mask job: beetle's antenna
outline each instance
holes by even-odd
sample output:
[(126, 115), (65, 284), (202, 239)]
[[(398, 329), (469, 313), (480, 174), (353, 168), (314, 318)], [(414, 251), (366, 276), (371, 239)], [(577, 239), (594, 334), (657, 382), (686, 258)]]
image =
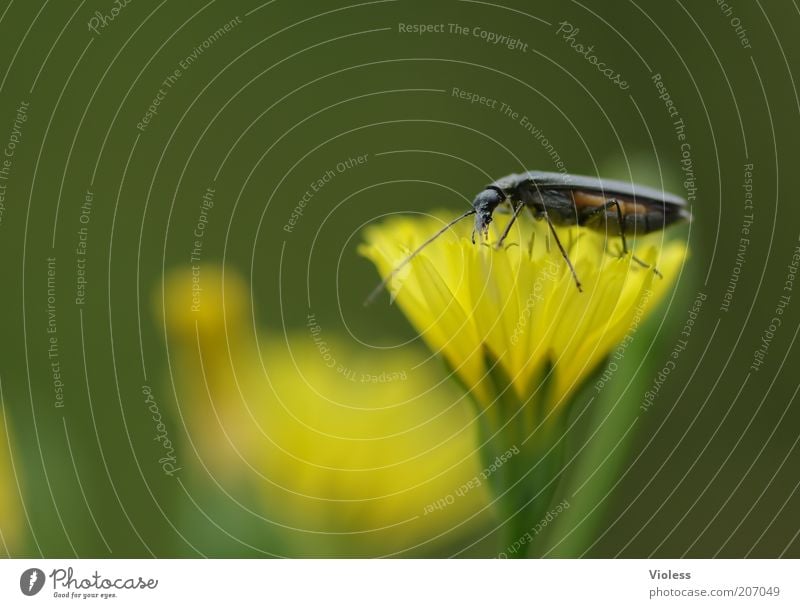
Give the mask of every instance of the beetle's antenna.
[(364, 306), (368, 306), (375, 298), (387, 285), (396, 274), (427, 246), (455, 224), (465, 218), (476, 213), (475, 209), (471, 209), (464, 213), (447, 224), (424, 242), (403, 260), (377, 285), (364, 301)]

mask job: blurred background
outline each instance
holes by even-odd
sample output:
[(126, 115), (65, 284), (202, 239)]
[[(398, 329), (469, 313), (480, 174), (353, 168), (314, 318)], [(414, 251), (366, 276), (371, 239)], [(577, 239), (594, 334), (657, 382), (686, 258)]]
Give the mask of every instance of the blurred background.
[(800, 305), (794, 292), (800, 214), (793, 194), (800, 106), (792, 69), (797, 65), (800, 15), (792, 3), (568, 2), (383, 1), (360, 3), (283, 1), (84, 2), (7, 2), (0, 13), (0, 147), (0, 249), (4, 294), (0, 324), (0, 553), (18, 557), (494, 556), (496, 519), (485, 487), (459, 491), (480, 470), (474, 446), (474, 411), (398, 310), (384, 300), (365, 310), (361, 303), (378, 278), (372, 265), (355, 253), (363, 226), (391, 214), (464, 209), (484, 184), (512, 172), (535, 169), (612, 177), (663, 188), (689, 198), (695, 221), (666, 235), (687, 240), (692, 253), (668, 302), (646, 324), (602, 392), (588, 391), (570, 448), (576, 455), (558, 494), (571, 506), (551, 524), (533, 555), (609, 557), (799, 557), (796, 340)]

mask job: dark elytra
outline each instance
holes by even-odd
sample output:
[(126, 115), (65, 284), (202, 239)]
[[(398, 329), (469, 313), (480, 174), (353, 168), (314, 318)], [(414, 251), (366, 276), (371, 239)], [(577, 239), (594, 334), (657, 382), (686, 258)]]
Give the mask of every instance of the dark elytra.
[(512, 174), (493, 182), (477, 195), (472, 204), (476, 216), (475, 231), (480, 234), (485, 234), (495, 209), (503, 203), (508, 203), (512, 211), (519, 203), (529, 208), (538, 219), (549, 219), (553, 224), (585, 226), (599, 230), (605, 230), (608, 224), (618, 223), (622, 234), (647, 233), (662, 229), (675, 222), (692, 220), (686, 201), (680, 197), (652, 188), (619, 181), (559, 173), (530, 171), (525, 173)]

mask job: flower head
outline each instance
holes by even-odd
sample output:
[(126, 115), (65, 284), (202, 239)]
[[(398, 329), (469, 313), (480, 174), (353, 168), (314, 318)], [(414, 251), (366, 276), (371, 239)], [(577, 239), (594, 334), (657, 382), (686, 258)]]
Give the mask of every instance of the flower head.
[[(547, 376), (549, 396), (547, 400), (554, 408), (566, 401), (626, 334), (634, 329), (670, 288), (687, 251), (682, 242), (663, 243), (663, 232), (636, 238), (636, 256), (661, 271), (663, 278), (626, 256), (613, 251), (619, 241), (610, 227), (608, 235), (582, 228), (560, 228), (556, 229), (584, 289), (580, 292), (545, 223), (523, 215), (519, 217), (503, 248), (492, 247), (506, 223), (500, 214), (489, 227), (489, 241), (475, 246), (470, 239), (472, 227), (468, 221), (455, 225), (402, 268), (388, 283), (395, 301), (430, 347), (442, 357), (479, 403), (488, 407), (498, 398), (498, 391), (512, 390), (521, 401), (529, 399)], [(443, 214), (443, 219), (400, 217), (368, 228), (360, 252), (375, 264), (383, 278), (450, 218)], [(504, 377), (506, 386), (498, 386), (498, 377)]]

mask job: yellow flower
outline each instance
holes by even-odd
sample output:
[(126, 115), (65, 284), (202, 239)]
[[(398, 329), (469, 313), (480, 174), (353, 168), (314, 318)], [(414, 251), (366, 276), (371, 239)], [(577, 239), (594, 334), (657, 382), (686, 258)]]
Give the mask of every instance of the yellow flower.
[[(247, 286), (235, 272), (208, 266), (197, 270), (201, 296), (193, 302), (191, 270), (178, 270), (166, 278), (163, 313), (166, 324), (182, 419), (196, 454), (187, 447), (182, 453), (197, 483), (208, 483), (211, 475), (224, 486), (239, 488), (231, 493), (261, 496), (260, 514), (280, 532), (281, 544), (270, 549), (279, 554), (374, 556), (393, 554), (430, 555), (488, 524), (488, 488), (479, 486), (457, 497), (457, 489), (480, 473), (471, 420), (458, 401), (464, 398), (433, 369), (419, 365), (426, 355), (413, 349), (374, 352), (355, 349), (311, 314), (305, 327), (286, 334), (254, 333)], [(161, 297), (155, 302), (161, 315)]]
[(663, 232), (630, 241), (641, 261), (659, 269), (664, 279), (635, 262), (630, 254), (622, 257), (608, 251), (618, 243), (618, 238), (579, 228), (562, 228), (557, 231), (584, 289), (580, 292), (546, 224), (524, 216), (517, 221), (504, 249), (491, 246), (505, 225), (500, 216), (489, 226), (489, 243), (472, 244), (472, 222), (458, 222), (393, 275), (394, 269), (454, 217), (442, 213), (442, 219), (397, 218), (368, 228), (360, 252), (374, 263), (382, 277), (391, 277), (388, 286), (395, 301), (434, 352), (440, 354), (477, 405), (478, 437), (483, 464), (504, 462), (500, 473), (489, 478), (503, 531), (500, 555), (523, 558), (526, 538), (546, 513), (557, 489), (563, 463), (567, 412), (576, 393), (618, 342), (634, 340), (639, 324), (668, 291), (686, 255), (686, 247), (678, 242), (662, 244)]
[[(545, 223), (521, 215), (502, 249), (471, 243), (472, 222), (462, 221), (435, 241), (395, 275), (388, 285), (396, 302), (434, 352), (439, 353), (479, 403), (488, 406), (497, 399), (497, 372), (501, 372), (518, 398), (527, 401), (552, 366), (548, 401), (554, 408), (565, 402), (622, 338), (645, 317), (670, 289), (687, 252), (681, 241), (662, 244), (664, 233), (655, 233), (635, 239), (636, 256), (659, 269), (664, 278), (613, 251), (619, 242), (617, 237), (579, 228), (557, 229), (584, 289), (580, 293)], [(454, 215), (440, 214), (441, 218), (398, 218), (368, 228), (360, 252), (374, 263), (383, 277)], [(496, 241), (507, 220), (500, 214), (490, 226), (489, 244)]]
[(0, 555), (6, 555), (10, 557), (18, 556), (21, 550), (22, 530), (21, 524), (22, 508), (19, 498), (19, 493), (12, 466), (9, 448), (12, 444), (10, 434), (5, 425), (3, 413), (0, 409)]
[(262, 485), (267, 500), (279, 505), (285, 522), (296, 527), (336, 534), (323, 540), (340, 555), (382, 555), (400, 551), (423, 554), (442, 548), (442, 539), (435, 536), (451, 533), (448, 543), (476, 530), (490, 513), (480, 511), (489, 503), (486, 486), (458, 494), (459, 487), (480, 474), (473, 427), (457, 391), (429, 369), (415, 369), (424, 356), (412, 349), (380, 355), (355, 351), (345, 342), (327, 334), (323, 339), (337, 363), (331, 368), (307, 335), (293, 334), (286, 343), (272, 340), (262, 351), (273, 394), (268, 407), (259, 414), (259, 425), (270, 430), (270, 441), (262, 441), (261, 461), (272, 485)]

